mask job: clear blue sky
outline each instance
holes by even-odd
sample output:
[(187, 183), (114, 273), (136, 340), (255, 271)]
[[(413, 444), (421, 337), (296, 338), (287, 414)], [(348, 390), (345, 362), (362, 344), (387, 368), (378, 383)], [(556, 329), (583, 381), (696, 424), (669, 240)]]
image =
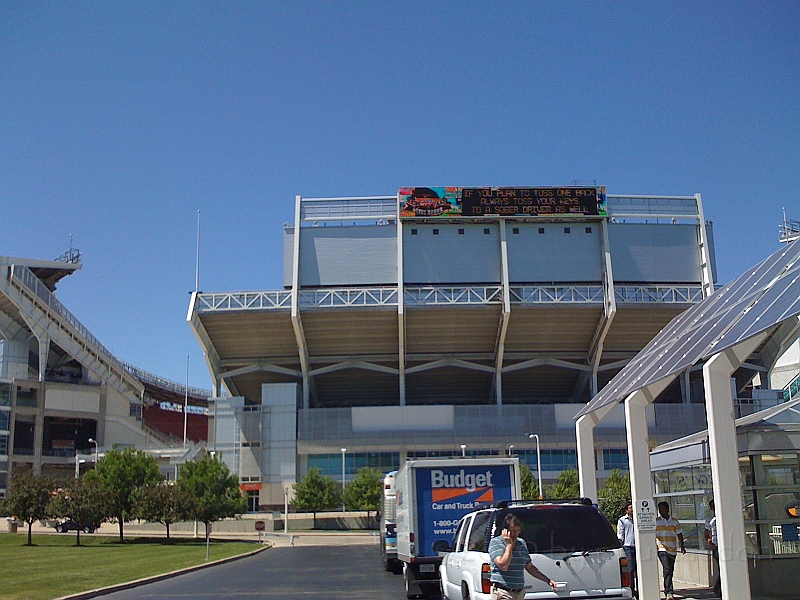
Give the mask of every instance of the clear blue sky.
[(184, 382), (187, 355), (191, 355), (191, 385), (210, 387), (202, 352), (185, 321), (190, 291), (194, 288), (196, 211), (201, 210), (201, 289), (205, 291), (268, 290), (282, 287), (282, 224), (293, 219), (294, 196), (394, 195), (400, 185), (561, 185), (593, 179), (613, 193), (683, 195), (702, 193), (707, 218), (714, 222), (720, 283), (726, 282), (779, 248), (777, 228), (785, 206), (791, 218), (800, 219), (800, 68), (800, 4), (794, 1), (748, 2), (143, 2), (40, 2), (4, 0), (0, 10), (0, 254), (52, 260), (68, 248), (70, 233), (83, 255), (83, 269), (62, 281), (57, 296), (116, 356), (159, 375)]

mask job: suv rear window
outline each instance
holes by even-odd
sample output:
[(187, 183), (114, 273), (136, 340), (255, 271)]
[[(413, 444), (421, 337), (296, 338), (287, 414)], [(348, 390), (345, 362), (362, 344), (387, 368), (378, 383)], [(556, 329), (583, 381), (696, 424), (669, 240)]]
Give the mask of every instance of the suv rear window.
[(593, 507), (576, 505), (572, 506), (552, 506), (515, 508), (497, 511), (492, 524), (493, 531), (491, 536), (500, 535), (502, 523), (509, 511), (515, 514), (523, 523), (521, 537), (525, 540), (530, 553), (550, 553), (596, 551), (619, 548), (620, 544), (611, 526), (605, 517)]

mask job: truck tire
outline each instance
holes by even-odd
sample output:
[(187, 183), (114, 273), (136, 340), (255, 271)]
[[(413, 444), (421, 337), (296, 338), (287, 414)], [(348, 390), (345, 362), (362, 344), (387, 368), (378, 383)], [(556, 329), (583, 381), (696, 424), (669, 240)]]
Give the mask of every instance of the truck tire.
[(470, 600), (470, 595), (469, 588), (466, 582), (462, 582), (461, 591), (462, 589), (462, 600)]
[(389, 566), (388, 570), (394, 574), (399, 575), (403, 574), (403, 563), (397, 559), (389, 559)]
[(64, 532), (64, 529), (62, 525), (61, 524), (57, 524), (55, 528), (58, 533), (60, 533)]

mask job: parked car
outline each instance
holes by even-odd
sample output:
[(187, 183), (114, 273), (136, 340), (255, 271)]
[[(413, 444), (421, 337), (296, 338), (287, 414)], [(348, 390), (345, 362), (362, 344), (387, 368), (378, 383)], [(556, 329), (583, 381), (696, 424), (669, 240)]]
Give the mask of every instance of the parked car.
[(65, 533), (69, 531), (75, 531), (79, 530), (85, 533), (94, 533), (99, 527), (99, 523), (90, 523), (80, 524), (71, 519), (66, 519), (56, 523), (55, 528), (58, 533)]
[(609, 522), (596, 507), (579, 502), (540, 501), (509, 503), (470, 512), (461, 519), (451, 545), (440, 566), (441, 593), (443, 598), (451, 600), (490, 600), (490, 559), (487, 551), (490, 539), (501, 534), (503, 520), (510, 511), (522, 521), (522, 538), (526, 541), (533, 563), (540, 571), (560, 584), (559, 591), (555, 592), (546, 584), (525, 573), (525, 600), (562, 597), (578, 597), (632, 599), (630, 575), (627, 558)]

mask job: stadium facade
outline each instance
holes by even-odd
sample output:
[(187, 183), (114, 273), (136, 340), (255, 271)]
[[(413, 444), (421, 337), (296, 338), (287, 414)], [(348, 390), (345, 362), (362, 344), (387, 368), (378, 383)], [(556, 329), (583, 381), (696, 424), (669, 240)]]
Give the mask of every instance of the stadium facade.
[[(53, 261), (0, 256), (0, 498), (5, 495), (9, 479), (17, 472), (26, 471), (62, 478), (71, 477), (91, 467), (103, 450), (115, 446), (154, 450), (166, 478), (174, 476), (177, 465), (189, 460), (203, 447), (207, 434), (206, 402), (210, 391), (178, 384), (137, 368), (116, 358), (56, 297), (56, 286), (63, 278), (81, 269), (80, 251), (72, 250)], [(183, 442), (184, 417), (183, 406), (191, 405), (186, 423), (186, 446)]]
[[(606, 195), (604, 188), (402, 188), (396, 196), (345, 198), (296, 198), (294, 223), (284, 224), (283, 289), (270, 291), (195, 293), (186, 318), (205, 352), (214, 387), (208, 441), (242, 479), (252, 506), (282, 506), (287, 485), (315, 466), (338, 479), (351, 478), (362, 465), (390, 470), (409, 457), (515, 453), (550, 481), (564, 469), (577, 466), (574, 415), (676, 315), (714, 292), (715, 268), (712, 225), (704, 219), (701, 196)], [(689, 369), (660, 395), (649, 414), (653, 443), (677, 438), (706, 428), (701, 373)], [(604, 420), (595, 434), (597, 476), (602, 480), (613, 467), (628, 468), (622, 409)], [(767, 388), (771, 366), (752, 361)], [(770, 402), (768, 394), (749, 403)]]

